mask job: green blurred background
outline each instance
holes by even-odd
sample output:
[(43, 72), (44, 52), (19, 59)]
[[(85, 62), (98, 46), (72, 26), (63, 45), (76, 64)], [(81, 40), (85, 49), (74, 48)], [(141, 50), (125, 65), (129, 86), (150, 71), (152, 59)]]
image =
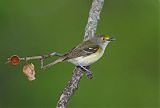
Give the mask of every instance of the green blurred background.
[[(0, 0), (0, 70), (0, 108), (54, 108), (64, 87), (70, 79), (75, 65), (66, 62), (58, 64), (53, 67), (48, 69), (43, 72), (40, 68), (40, 63), (37, 61), (33, 61), (36, 67), (36, 80), (31, 82), (22, 74), (22, 68), (25, 62), (23, 62), (17, 66), (5, 65), (6, 58), (14, 54), (22, 56), (28, 56), (46, 54), (55, 51), (63, 53), (78, 44), (83, 40), (84, 30), (88, 17), (88, 12), (91, 6), (92, 0)], [(101, 14), (101, 19), (98, 25), (97, 33), (110, 34), (116, 38), (116, 41), (111, 43), (108, 47), (102, 59), (93, 65), (92, 66), (92, 70), (94, 73), (94, 77), (91, 81), (85, 76), (83, 76), (78, 89), (72, 98), (68, 106), (70, 108), (159, 108), (159, 83), (158, 42), (158, 10), (159, 0), (105, 0), (104, 8)]]

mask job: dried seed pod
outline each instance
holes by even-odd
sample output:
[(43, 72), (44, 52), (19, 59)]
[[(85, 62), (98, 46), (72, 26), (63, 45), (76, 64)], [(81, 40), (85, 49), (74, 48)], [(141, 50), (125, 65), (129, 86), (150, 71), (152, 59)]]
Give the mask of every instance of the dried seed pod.
[(35, 80), (35, 71), (34, 66), (31, 62), (31, 64), (26, 64), (23, 68), (23, 73), (28, 77), (28, 81), (29, 79), (30, 81)]
[(13, 65), (18, 65), (20, 62), (20, 57), (16, 55), (12, 55), (9, 59), (8, 61)]

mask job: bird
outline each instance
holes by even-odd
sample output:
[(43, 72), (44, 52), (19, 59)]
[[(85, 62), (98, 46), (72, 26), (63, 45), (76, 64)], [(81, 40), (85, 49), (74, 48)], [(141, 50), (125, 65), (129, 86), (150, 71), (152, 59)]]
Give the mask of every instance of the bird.
[(46, 68), (56, 64), (60, 62), (67, 61), (83, 69), (86, 73), (89, 78), (92, 78), (92, 72), (89, 70), (90, 66), (91, 65), (100, 59), (103, 55), (107, 46), (111, 41), (115, 40), (114, 38), (108, 35), (100, 34), (96, 34), (95, 36), (79, 44), (75, 47), (71, 49), (67, 52), (61, 55), (62, 54), (55, 53), (60, 57), (53, 62), (49, 64), (44, 66), (43, 63), (41, 67), (42, 69), (46, 69)]

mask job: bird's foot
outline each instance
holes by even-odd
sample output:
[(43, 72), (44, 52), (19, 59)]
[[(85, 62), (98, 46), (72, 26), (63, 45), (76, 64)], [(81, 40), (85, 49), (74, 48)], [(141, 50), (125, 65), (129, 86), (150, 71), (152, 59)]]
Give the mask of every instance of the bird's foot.
[(92, 79), (93, 78), (93, 74), (92, 73), (89, 69), (90, 69), (90, 66), (79, 66), (81, 65), (77, 66), (80, 67), (86, 74), (89, 79)]

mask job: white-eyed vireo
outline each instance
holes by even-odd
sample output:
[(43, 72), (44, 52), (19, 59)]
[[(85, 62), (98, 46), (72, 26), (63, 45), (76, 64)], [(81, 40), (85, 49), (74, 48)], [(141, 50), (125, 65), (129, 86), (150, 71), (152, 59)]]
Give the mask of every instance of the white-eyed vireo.
[(58, 59), (51, 63), (45, 66), (42, 66), (43, 70), (44, 69), (47, 67), (49, 67), (55, 64), (63, 61), (67, 61), (72, 63), (76, 65), (77, 66), (81, 67), (82, 69), (86, 71), (88, 77), (92, 77), (91, 71), (89, 70), (89, 66), (94, 63), (101, 58), (104, 53), (105, 50), (107, 45), (112, 41), (114, 40), (114, 38), (109, 36), (110, 35), (106, 35), (98, 34), (100, 35), (96, 35), (92, 38), (86, 41), (84, 41), (77, 46), (70, 50), (66, 53), (62, 55), (60, 55)]

